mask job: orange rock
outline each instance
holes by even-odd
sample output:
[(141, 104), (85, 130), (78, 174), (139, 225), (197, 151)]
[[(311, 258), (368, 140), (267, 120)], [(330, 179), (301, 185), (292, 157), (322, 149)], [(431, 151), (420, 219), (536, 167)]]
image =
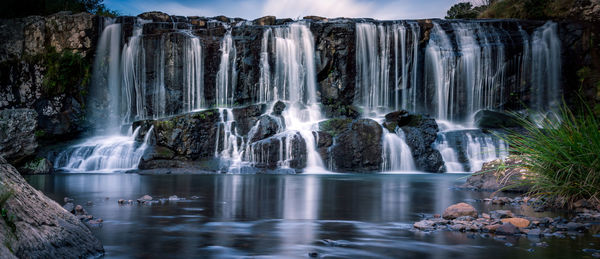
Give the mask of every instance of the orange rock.
[(468, 204), (464, 203), (459, 203), (453, 205), (449, 207), (443, 212), (442, 217), (442, 218), (450, 220), (455, 219), (462, 216), (470, 216), (474, 218), (478, 218), (478, 213), (474, 207)]
[(504, 223), (510, 223), (515, 226), (519, 228), (527, 228), (525, 227), (529, 226), (530, 222), (529, 220), (521, 218), (505, 218), (500, 220)]

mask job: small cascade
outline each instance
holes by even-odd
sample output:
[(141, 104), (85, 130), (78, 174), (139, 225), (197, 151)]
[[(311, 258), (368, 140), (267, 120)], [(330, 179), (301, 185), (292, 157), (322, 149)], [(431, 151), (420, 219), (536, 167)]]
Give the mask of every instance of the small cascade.
[(557, 112), (560, 106), (561, 86), (561, 44), (558, 35), (558, 25), (553, 22), (547, 22), (546, 24), (535, 31), (531, 39), (531, 64), (532, 87), (531, 91), (534, 98), (531, 105), (534, 110), (542, 112)]
[[(217, 132), (215, 151), (215, 158), (218, 158), (223, 163), (220, 167), (221, 170), (225, 169), (226, 172), (239, 173), (242, 165), (242, 148), (246, 147), (243, 142), (243, 138), (237, 134), (235, 126), (234, 127), (235, 121), (231, 108), (219, 108), (220, 116), (220, 125)], [(238, 144), (238, 140), (242, 142)]]
[(69, 147), (58, 154), (54, 161), (55, 168), (61, 169), (74, 172), (108, 172), (120, 170), (136, 169), (149, 144), (153, 131), (152, 127), (146, 135), (143, 144), (136, 141), (140, 130), (139, 126), (136, 130), (126, 136), (100, 137), (95, 137), (88, 139), (82, 143)]
[(236, 67), (236, 58), (237, 52), (232, 37), (230, 28), (226, 33), (221, 42), (220, 50), (221, 54), (221, 59), (218, 72), (216, 78), (216, 105), (219, 107), (230, 107), (234, 104), (233, 100), (237, 78)]
[(187, 112), (200, 109), (205, 107), (204, 92), (204, 72), (202, 48), (198, 37), (190, 33), (189, 34), (185, 41), (183, 51), (183, 83), (185, 87), (184, 105), (183, 110)]
[(416, 169), (413, 156), (409, 147), (406, 143), (406, 138), (403, 130), (397, 127), (394, 133), (390, 133), (387, 129), (383, 128), (384, 133), (383, 140), (383, 158), (382, 171), (415, 171)]
[(490, 133), (484, 133), (482, 130), (476, 129), (470, 130), (448, 130), (439, 133), (436, 143), (436, 147), (440, 152), (445, 162), (446, 168), (448, 172), (475, 172), (482, 168), (483, 163), (500, 158), (504, 158), (508, 156), (508, 147), (507, 143)]

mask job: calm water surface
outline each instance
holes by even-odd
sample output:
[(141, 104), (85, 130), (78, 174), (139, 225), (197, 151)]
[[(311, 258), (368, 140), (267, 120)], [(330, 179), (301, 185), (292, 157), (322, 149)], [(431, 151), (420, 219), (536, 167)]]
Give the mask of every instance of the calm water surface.
[[(421, 219), (422, 213), (429, 214), (441, 213), (447, 206), (459, 202), (470, 202), (479, 210), (488, 205), (473, 200), (488, 197), (489, 193), (458, 190), (453, 187), (464, 182), (464, 175), (448, 174), (344, 175), (149, 175), (125, 174), (58, 174), (26, 177), (30, 183), (61, 204), (65, 195), (74, 199), (76, 204), (83, 204), (88, 213), (105, 220), (102, 227), (93, 231), (104, 244), (107, 258), (153, 257), (160, 258), (308, 258), (310, 253), (316, 252), (320, 258), (561, 258), (591, 258), (591, 254), (582, 252), (584, 248), (600, 249), (600, 239), (588, 235), (575, 239), (544, 238), (550, 246), (545, 248), (531, 246), (539, 239), (530, 240), (525, 237), (504, 239), (484, 238), (478, 234), (449, 232), (445, 231), (426, 233), (412, 230), (412, 223)], [(146, 194), (159, 198), (167, 198), (173, 194), (187, 199), (179, 201), (164, 201), (153, 205), (118, 205), (117, 199), (134, 200)], [(93, 206), (85, 206), (86, 201), (93, 201)]]

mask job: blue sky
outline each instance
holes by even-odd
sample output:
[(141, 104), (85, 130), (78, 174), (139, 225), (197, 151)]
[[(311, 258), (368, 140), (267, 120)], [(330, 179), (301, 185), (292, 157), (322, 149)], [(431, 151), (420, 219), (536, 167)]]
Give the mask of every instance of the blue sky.
[(104, 4), (108, 7), (116, 10), (125, 15), (136, 15), (143, 12), (158, 10), (174, 15), (195, 16), (210, 16), (223, 15), (231, 17), (239, 17), (247, 19), (252, 19), (267, 15), (274, 15), (281, 18), (297, 18), (309, 15), (315, 15), (329, 17), (366, 17), (383, 19), (443, 18), (449, 8), (459, 0), (104, 0)]

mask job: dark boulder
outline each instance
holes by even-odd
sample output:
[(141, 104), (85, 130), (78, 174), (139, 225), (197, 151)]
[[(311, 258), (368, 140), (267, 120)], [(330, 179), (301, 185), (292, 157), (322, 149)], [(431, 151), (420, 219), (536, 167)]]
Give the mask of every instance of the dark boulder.
[(494, 111), (488, 110), (480, 110), (475, 114), (474, 119), (475, 125), (480, 128), (493, 128), (497, 129), (502, 128), (518, 127), (520, 126), (517, 119), (512, 115), (505, 112)]
[(2, 205), (3, 215), (7, 215), (10, 220), (0, 220), (0, 240), (4, 240), (1, 247), (7, 247), (10, 252), (2, 251), (1, 257), (11, 258), (13, 255), (19, 258), (78, 258), (97, 257), (104, 252), (101, 243), (83, 223), (75, 216), (28, 184), (14, 167), (9, 164), (0, 156), (0, 193), (10, 193), (7, 200)]
[(382, 128), (376, 121), (369, 119), (360, 119), (351, 123), (348, 130), (341, 132), (335, 139), (335, 143), (332, 148), (331, 153), (333, 161), (333, 170), (343, 172), (347, 171), (364, 172), (381, 171), (382, 155)]
[[(144, 121), (134, 122), (133, 127), (143, 126), (141, 132), (147, 132), (150, 126), (154, 126), (152, 139), (155, 145), (164, 147), (174, 152), (176, 156), (179, 156), (189, 160), (212, 158), (215, 153), (218, 135), (222, 137), (223, 134), (219, 134), (220, 128), (220, 114), (218, 110), (207, 110), (203, 111), (185, 114), (168, 118), (152, 121)], [(144, 133), (139, 135), (144, 138)]]
[(273, 106), (271, 114), (273, 115), (280, 116), (285, 109), (286, 108), (286, 104), (281, 101), (277, 101)]
[(423, 116), (412, 116), (411, 119), (406, 126), (401, 127), (405, 134), (407, 144), (410, 148), (418, 170), (429, 172), (441, 173), (445, 171), (444, 161), (439, 151), (433, 148), (433, 145), (437, 137), (438, 130), (438, 126), (435, 120), (431, 118)]

